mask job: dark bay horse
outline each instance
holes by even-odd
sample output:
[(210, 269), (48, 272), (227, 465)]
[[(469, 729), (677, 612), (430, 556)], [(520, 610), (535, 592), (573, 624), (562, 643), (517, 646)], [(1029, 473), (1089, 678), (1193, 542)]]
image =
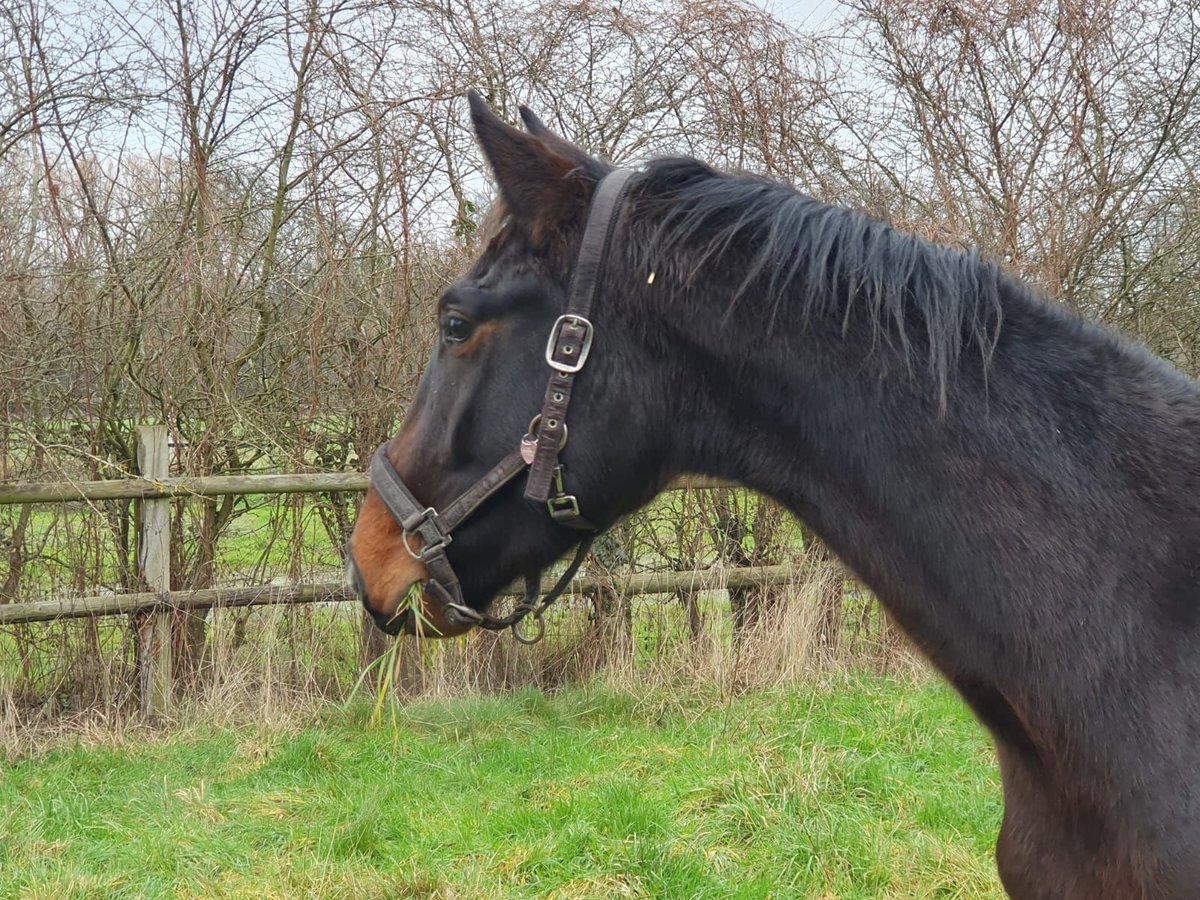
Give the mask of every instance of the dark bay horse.
[[(428, 578), (421, 613), (427, 628), (453, 635), (481, 623), (497, 590), (519, 576), (534, 576), (580, 541), (580, 525), (600, 530), (649, 501), (678, 473), (703, 473), (733, 479), (782, 502), (816, 531), (880, 598), (898, 624), (954, 686), (995, 739), (1006, 802), (996, 857), (1005, 888), (1015, 898), (1200, 898), (1200, 386), (1139, 346), (1055, 306), (980, 256), (944, 247), (756, 177), (721, 173), (691, 159), (659, 159), (632, 173), (601, 215), (597, 197), (613, 169), (551, 133), (525, 109), (525, 131), (509, 127), (472, 94), (473, 127), (498, 184), (503, 221), (472, 267), (439, 300), (440, 340), (401, 430), (385, 447), (351, 541), (353, 577), (367, 610), (390, 632), (417, 627), (401, 601), (415, 582)], [(595, 238), (584, 236), (599, 215), (602, 250), (585, 279), (595, 294), (588, 315), (560, 319)], [(525, 432), (531, 447), (560, 464), (548, 512), (536, 473), (513, 455)], [(561, 393), (569, 387), (569, 441), (560, 447), (562, 422), (529, 422)], [(563, 374), (569, 354), (588, 355), (586, 369)], [(453, 543), (444, 541), (434, 508), (452, 519)]]

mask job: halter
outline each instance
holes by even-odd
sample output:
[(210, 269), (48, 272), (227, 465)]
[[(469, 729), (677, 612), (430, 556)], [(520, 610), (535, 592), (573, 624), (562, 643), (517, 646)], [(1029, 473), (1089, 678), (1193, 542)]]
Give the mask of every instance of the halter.
[[(387, 441), (377, 449), (369, 468), (372, 485), (401, 528), (406, 551), (425, 566), (430, 576), (424, 585), (427, 593), (441, 604), (443, 617), (454, 626), (474, 625), (491, 630), (512, 629), (515, 638), (524, 643), (536, 643), (544, 634), (543, 612), (565, 591), (590, 549), (598, 530), (581, 513), (578, 497), (565, 491), (563, 466), (558, 457), (568, 439), (566, 415), (576, 376), (585, 368), (596, 334), (589, 316), (610, 247), (616, 213), (634, 170), (618, 168), (604, 177), (596, 187), (571, 283), (566, 311), (553, 323), (544, 356), (552, 371), (539, 415), (534, 417), (516, 449), (441, 511), (422, 505), (404, 483), (386, 454)], [(552, 521), (585, 532), (567, 569), (545, 596), (540, 598), (540, 573), (526, 577), (525, 595), (509, 615), (500, 618), (479, 612), (464, 604), (460, 582), (445, 554), (454, 530), (501, 488), (528, 469), (525, 498), (545, 505)], [(522, 621), (532, 613), (538, 625), (532, 636), (525, 633)], [(409, 538), (421, 539), (419, 552)]]

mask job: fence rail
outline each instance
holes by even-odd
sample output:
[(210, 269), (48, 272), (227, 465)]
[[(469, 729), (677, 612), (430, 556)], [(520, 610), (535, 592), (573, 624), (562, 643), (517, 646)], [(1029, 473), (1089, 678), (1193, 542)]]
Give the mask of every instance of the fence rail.
[[(366, 473), (348, 472), (185, 477), (153, 479), (138, 478), (69, 482), (0, 483), (0, 505), (44, 503), (92, 502), (123, 499), (148, 500), (174, 498), (338, 492), (365, 492), (369, 484), (369, 477)], [(667, 490), (678, 490), (729, 487), (736, 486), (731, 482), (699, 476), (685, 476), (671, 483)]]
[[(0, 606), (0, 626), (94, 616), (272, 605), (351, 601), (357, 599), (345, 582), (340, 580), (283, 586), (279, 585), (185, 591), (144, 592), (34, 601)], [(611, 583), (619, 591), (631, 594), (659, 594), (677, 591), (787, 584), (794, 578), (795, 570), (787, 564), (715, 570), (668, 571), (631, 574), (614, 578)], [(584, 595), (600, 586), (600, 580), (589, 577), (578, 577), (570, 583), (568, 594)], [(523, 588), (509, 587), (501, 595), (518, 596), (524, 593)], [(543, 581), (543, 592), (550, 591), (556, 579), (548, 575)]]
[[(173, 666), (171, 632), (171, 614), (183, 610), (347, 601), (355, 598), (343, 581), (185, 591), (168, 591), (170, 571), (168, 499), (237, 495), (266, 495), (366, 491), (370, 476), (358, 472), (262, 474), (196, 477), (167, 477), (168, 432), (164, 426), (138, 426), (137, 433), (140, 478), (88, 481), (0, 483), (0, 505), (47, 503), (95, 502), (128, 499), (140, 501), (138, 545), (139, 574), (146, 590), (132, 593), (40, 600), (0, 605), (0, 626), (107, 615), (132, 615), (137, 626), (139, 651), (137, 676), (143, 714), (156, 715), (170, 706)], [(630, 594), (653, 594), (720, 586), (730, 588), (787, 583), (794, 575), (790, 566), (761, 566), (714, 571), (704, 570), (628, 574), (614, 579), (613, 587)], [(730, 482), (689, 475), (670, 483), (668, 490), (734, 487)], [(599, 586), (596, 578), (580, 577), (571, 582), (570, 593), (583, 594)]]

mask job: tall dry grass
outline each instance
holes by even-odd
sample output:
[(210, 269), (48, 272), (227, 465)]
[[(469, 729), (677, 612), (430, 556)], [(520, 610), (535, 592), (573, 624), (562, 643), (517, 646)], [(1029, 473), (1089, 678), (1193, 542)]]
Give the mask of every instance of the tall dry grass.
[[(469, 696), (534, 687), (551, 691), (570, 685), (600, 682), (627, 690), (698, 689), (725, 694), (793, 685), (824, 674), (862, 668), (914, 675), (922, 665), (880, 614), (873, 601), (822, 554), (799, 551), (790, 562), (794, 575), (777, 589), (779, 601), (763, 607), (755, 622), (735, 635), (725, 579), (728, 568), (718, 565), (694, 588), (704, 627), (695, 632), (687, 604), (676, 595), (622, 596), (616, 608), (630, 614), (597, 615), (595, 597), (569, 594), (548, 615), (546, 639), (532, 646), (520, 644), (507, 633), (476, 632), (454, 640), (403, 638), (388, 643), (380, 657), (362, 664), (358, 612), (347, 604), (214, 611), (210, 618), (204, 660), (189, 680), (180, 679), (171, 713), (152, 727), (171, 730), (248, 724), (281, 725), (317, 720), (332, 704), (371, 703), (380, 708), (424, 698)], [(68, 652), (63, 670), (71, 676), (42, 684), (41, 694), (12, 671), (13, 657), (0, 655), (0, 750), (14, 755), (69, 740), (111, 741), (142, 733), (148, 726), (138, 715), (127, 634), (128, 622), (95, 620), (24, 626), (57, 635)], [(843, 598), (842, 639), (830, 645), (822, 625), (831, 588)], [(98, 629), (106, 634), (100, 644), (78, 638)]]

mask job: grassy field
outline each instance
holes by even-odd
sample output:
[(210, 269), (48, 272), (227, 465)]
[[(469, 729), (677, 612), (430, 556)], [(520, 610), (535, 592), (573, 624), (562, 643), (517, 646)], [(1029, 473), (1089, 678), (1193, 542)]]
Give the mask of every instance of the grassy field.
[(726, 698), (700, 692), (632, 694), (607, 688), (420, 703), (373, 718), (367, 703), (336, 711), (314, 726), (286, 729), (189, 730), (168, 735), (126, 733), (116, 744), (79, 746), (5, 762), (0, 770), (0, 897), (823, 897), (1001, 897), (990, 856), (1001, 805), (989, 744), (946, 688), (860, 676), (794, 690)]

